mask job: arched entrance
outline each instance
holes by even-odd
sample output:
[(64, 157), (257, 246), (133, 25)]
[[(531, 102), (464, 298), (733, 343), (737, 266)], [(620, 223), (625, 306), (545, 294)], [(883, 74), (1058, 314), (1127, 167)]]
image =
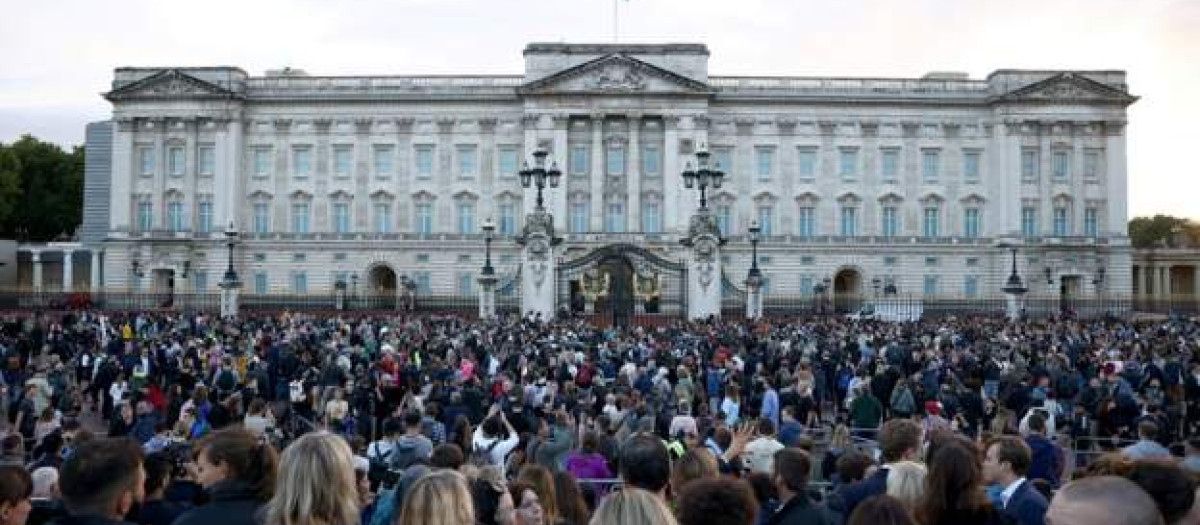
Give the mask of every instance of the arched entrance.
[(608, 276), (609, 286), (607, 295), (598, 301), (596, 310), (600, 315), (610, 315), (614, 326), (627, 326), (632, 319), (635, 308), (633, 281), (633, 268), (629, 261), (623, 257), (615, 256), (610, 256), (598, 263), (597, 267), (600, 272)]
[(687, 267), (684, 261), (675, 262), (640, 246), (622, 243), (599, 247), (579, 257), (560, 263), (557, 269), (557, 303), (575, 315), (594, 316), (593, 321), (600, 325), (627, 326), (643, 322), (654, 322), (647, 316), (681, 316), (687, 312)]
[(859, 308), (862, 292), (862, 277), (858, 270), (851, 268), (845, 268), (840, 270), (835, 274), (833, 282), (834, 303), (835, 309), (839, 312), (848, 312), (855, 311)]
[(365, 295), (365, 301), (369, 308), (382, 309), (395, 309), (397, 298), (397, 276), (394, 270), (388, 266), (380, 264), (371, 268), (368, 272)]

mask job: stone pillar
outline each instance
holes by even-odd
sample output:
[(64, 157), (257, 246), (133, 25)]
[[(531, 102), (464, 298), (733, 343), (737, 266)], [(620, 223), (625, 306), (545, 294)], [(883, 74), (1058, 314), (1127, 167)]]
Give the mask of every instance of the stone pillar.
[(69, 293), (73, 292), (73, 255), (74, 251), (69, 249), (64, 249), (63, 252), (62, 275), (62, 291), (65, 293)]
[(626, 167), (627, 179), (627, 205), (628, 209), (626, 214), (627, 222), (626, 231), (642, 231), (641, 214), (641, 166), (640, 129), (642, 119), (639, 113), (633, 113), (628, 116), (627, 121), (629, 128), (629, 140), (628, 163)]
[(236, 319), (239, 311), (239, 291), (241, 284), (238, 280), (224, 280), (220, 283), (221, 293), (221, 316), (225, 319)]
[(556, 311), (556, 257), (554, 247), (556, 243), (551, 217), (545, 213), (535, 212), (527, 216), (525, 233), (519, 242), (523, 245), (522, 254), (522, 268), (521, 283), (522, 289), (521, 316), (540, 315), (541, 319), (547, 321), (554, 318)]
[(495, 318), (495, 287), (497, 280), (494, 274), (481, 274), (478, 280), (481, 289), (479, 297), (479, 318), (482, 320), (490, 320)]
[(1006, 292), (1006, 317), (1011, 322), (1015, 322), (1020, 319), (1021, 309), (1021, 294), (1010, 292)]
[(1139, 281), (1139, 295), (1143, 297), (1149, 296), (1150, 292), (1150, 266), (1143, 264), (1138, 267), (1139, 273), (1138, 277)]
[(687, 293), (688, 319), (705, 319), (709, 317), (719, 317), (721, 313), (721, 295), (722, 291), (721, 278), (722, 272), (720, 254), (720, 236), (715, 217), (707, 210), (700, 210), (692, 218), (685, 243), (690, 249), (688, 255)]
[(591, 156), (589, 210), (588, 229), (593, 232), (599, 232), (604, 230), (604, 181), (607, 176), (605, 172), (606, 165), (604, 157), (605, 150), (603, 130), (604, 124), (604, 114), (593, 114), (591, 118), (592, 132), (592, 151)]
[(1162, 288), (1164, 296), (1169, 299), (1172, 295), (1172, 288), (1171, 267), (1172, 266), (1168, 265), (1162, 268), (1163, 288)]
[(763, 310), (762, 277), (758, 275), (751, 274), (747, 279), (745, 283), (746, 287), (746, 318), (750, 320), (756, 320), (762, 317)]
[(35, 292), (41, 292), (43, 288), (43, 269), (40, 251), (35, 250), (30, 252), (32, 265), (32, 287)]
[(100, 278), (101, 251), (93, 247), (91, 251), (90, 277), (89, 288), (92, 293), (98, 293), (101, 287)]
[(679, 149), (678, 116), (669, 115), (664, 118), (664, 140), (662, 164), (664, 199), (660, 212), (662, 219), (663, 231), (675, 233), (681, 230), (680, 226), (685, 226), (680, 209), (680, 197), (683, 181), (679, 175), (682, 171), (679, 162)]

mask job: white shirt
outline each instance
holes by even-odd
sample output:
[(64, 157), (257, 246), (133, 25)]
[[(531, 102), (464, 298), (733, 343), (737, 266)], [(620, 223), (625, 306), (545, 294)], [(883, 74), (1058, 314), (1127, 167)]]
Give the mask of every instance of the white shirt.
[(745, 446), (745, 463), (752, 471), (771, 474), (773, 466), (773, 459), (776, 452), (784, 448), (784, 445), (771, 436), (756, 438)]
[(1015, 492), (1021, 485), (1022, 483), (1026, 481), (1026, 478), (1020, 477), (1008, 485), (1001, 493), (1002, 507), (1006, 508), (1009, 501)]
[(490, 446), (489, 454), (492, 465), (503, 468), (505, 464), (505, 459), (510, 452), (519, 444), (519, 436), (514, 432), (510, 433), (508, 438), (502, 441), (497, 438), (489, 438), (485, 437), (482, 430), (483, 425), (478, 425), (475, 430), (472, 441), (474, 450), (488, 450)]

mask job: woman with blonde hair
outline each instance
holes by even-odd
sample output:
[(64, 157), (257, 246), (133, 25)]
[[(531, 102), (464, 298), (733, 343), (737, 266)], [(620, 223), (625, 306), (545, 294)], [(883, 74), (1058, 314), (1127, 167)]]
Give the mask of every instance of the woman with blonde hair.
[(886, 483), (886, 494), (900, 501), (910, 513), (914, 512), (924, 495), (924, 486), (927, 469), (923, 464), (911, 461), (901, 461), (889, 465)]
[(421, 477), (410, 487), (404, 496), (404, 500), (396, 525), (475, 525), (474, 502), (465, 477), (453, 470), (438, 470)]
[(608, 496), (594, 513), (590, 525), (677, 525), (678, 521), (658, 496), (647, 491), (630, 487), (625, 487), (620, 491)]
[(359, 498), (354, 471), (354, 456), (348, 444), (340, 436), (324, 431), (303, 435), (285, 449), (281, 459), (278, 480), (274, 497), (267, 505), (266, 525), (356, 525), (360, 520)]

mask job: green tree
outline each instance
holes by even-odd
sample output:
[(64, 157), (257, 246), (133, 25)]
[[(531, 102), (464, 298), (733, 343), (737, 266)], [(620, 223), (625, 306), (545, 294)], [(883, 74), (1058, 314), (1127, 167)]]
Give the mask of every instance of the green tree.
[(1132, 245), (1136, 248), (1152, 248), (1169, 241), (1172, 232), (1179, 230), (1193, 230), (1196, 226), (1186, 219), (1167, 215), (1158, 214), (1152, 217), (1137, 217), (1129, 221), (1128, 229)]
[[(46, 241), (73, 234), (81, 223), (84, 157), (83, 148), (76, 146), (69, 152), (54, 144), (26, 135), (10, 145), (0, 145), (0, 234), (25, 240)], [(15, 184), (17, 195), (11, 200), (6, 190)], [(5, 213), (6, 202), (15, 202), (11, 212)]]

